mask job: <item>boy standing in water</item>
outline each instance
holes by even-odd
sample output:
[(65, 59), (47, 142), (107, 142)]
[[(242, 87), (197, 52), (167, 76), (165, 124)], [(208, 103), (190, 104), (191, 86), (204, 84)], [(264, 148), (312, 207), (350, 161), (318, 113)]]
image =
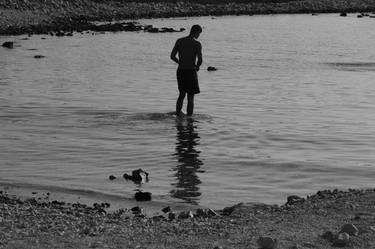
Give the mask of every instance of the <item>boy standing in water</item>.
[[(176, 115), (180, 115), (183, 104), (184, 99), (187, 93), (187, 115), (190, 116), (193, 114), (194, 104), (194, 95), (200, 93), (197, 72), (202, 63), (202, 51), (201, 43), (197, 40), (202, 31), (201, 26), (197, 25), (193, 25), (188, 36), (181, 38), (177, 40), (173, 49), (171, 53), (170, 58), (178, 64), (177, 75), (178, 88), (179, 92), (179, 96), (176, 103)], [(178, 53), (178, 58), (176, 57)]]

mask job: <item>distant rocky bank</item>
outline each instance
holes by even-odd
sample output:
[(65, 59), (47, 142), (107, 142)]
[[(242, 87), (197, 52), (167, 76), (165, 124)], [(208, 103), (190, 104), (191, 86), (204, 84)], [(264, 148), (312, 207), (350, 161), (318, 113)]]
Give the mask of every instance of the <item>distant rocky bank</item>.
[(295, 13), (322, 13), (345, 12), (371, 12), (375, 11), (375, 1), (371, 0), (298, 0), (282, 2), (260, 1), (219, 1), (215, 3), (209, 0), (199, 1), (180, 1), (174, 2), (150, 1), (146, 2), (140, 1), (106, 0), (105, 1), (93, 0), (53, 0), (49, 1), (37, 0), (0, 0), (0, 35), (34, 34), (46, 34), (52, 32), (69, 32), (89, 29), (92, 21), (112, 21), (129, 19), (169, 17), (219, 15), (241, 15), (264, 14)]

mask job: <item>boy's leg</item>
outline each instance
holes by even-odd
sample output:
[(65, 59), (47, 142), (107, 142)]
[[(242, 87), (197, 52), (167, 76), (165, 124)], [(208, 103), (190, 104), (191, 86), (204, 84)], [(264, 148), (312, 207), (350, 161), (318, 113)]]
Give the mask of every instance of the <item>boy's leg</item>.
[(188, 100), (187, 107), (187, 115), (190, 116), (193, 114), (194, 104), (194, 94), (188, 94), (187, 99)]
[(187, 92), (184, 92), (180, 91), (179, 96), (176, 103), (176, 115), (180, 115), (182, 107), (183, 107), (183, 103), (186, 93)]

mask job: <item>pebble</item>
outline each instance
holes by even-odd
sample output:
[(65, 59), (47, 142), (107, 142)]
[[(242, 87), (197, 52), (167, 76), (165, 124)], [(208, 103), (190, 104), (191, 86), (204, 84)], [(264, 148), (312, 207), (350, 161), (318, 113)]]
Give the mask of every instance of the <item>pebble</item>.
[(277, 245), (277, 240), (267, 236), (263, 237), (259, 237), (257, 241), (258, 244), (261, 249), (275, 249)]
[(207, 71), (217, 71), (217, 68), (213, 67), (214, 66), (209, 66), (207, 69)]
[(347, 224), (343, 225), (340, 231), (340, 233), (346, 233), (350, 235), (351, 236), (357, 236), (359, 232), (358, 228), (355, 225), (351, 224)]
[(162, 212), (167, 213), (171, 211), (171, 210), (170, 206), (168, 206), (164, 208), (163, 207)]
[(112, 175), (110, 175), (109, 178), (111, 180), (115, 180), (116, 178), (116, 176)]
[(349, 243), (350, 239), (350, 238), (349, 234), (345, 233), (344, 231), (343, 233), (339, 233), (336, 239), (333, 244), (335, 246), (345, 246)]
[(176, 219), (176, 214), (172, 212), (171, 211), (168, 215), (168, 219), (171, 220), (172, 220)]
[(182, 212), (178, 215), (178, 219), (183, 219), (194, 218), (194, 215), (192, 211), (188, 211), (186, 212)]
[(331, 242), (333, 241), (335, 237), (334, 233), (330, 231), (326, 231), (325, 233), (321, 235), (322, 238), (327, 240)]

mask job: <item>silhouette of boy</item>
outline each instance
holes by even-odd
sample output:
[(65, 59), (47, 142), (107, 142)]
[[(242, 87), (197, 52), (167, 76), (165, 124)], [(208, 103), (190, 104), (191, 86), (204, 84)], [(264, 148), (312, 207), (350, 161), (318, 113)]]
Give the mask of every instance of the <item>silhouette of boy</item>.
[(179, 96), (176, 103), (176, 115), (180, 115), (183, 104), (184, 99), (187, 93), (187, 115), (190, 116), (193, 114), (194, 104), (194, 95), (200, 93), (197, 72), (202, 63), (202, 51), (201, 43), (197, 40), (202, 31), (201, 26), (197, 25), (193, 25), (188, 36), (181, 38), (177, 40), (173, 49), (171, 53), (170, 58), (178, 64), (177, 75), (178, 88), (179, 92)]

